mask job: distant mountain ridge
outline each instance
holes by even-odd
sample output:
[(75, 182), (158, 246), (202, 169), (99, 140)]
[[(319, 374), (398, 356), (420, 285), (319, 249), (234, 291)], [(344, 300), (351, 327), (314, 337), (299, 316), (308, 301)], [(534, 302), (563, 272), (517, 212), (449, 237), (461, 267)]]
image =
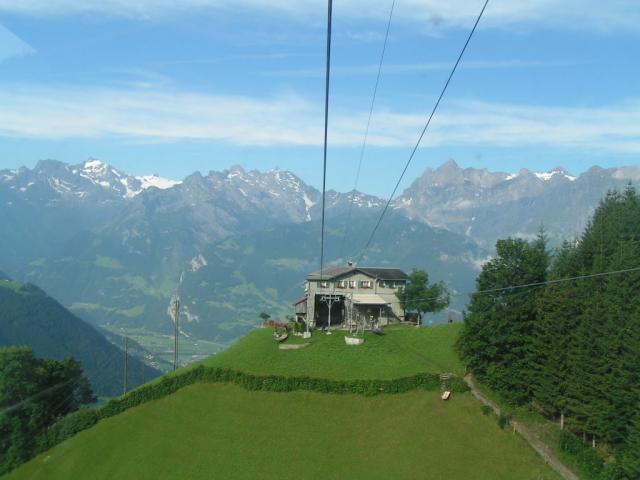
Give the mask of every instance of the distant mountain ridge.
[[(76, 166), (53, 160), (40, 161), (33, 169), (0, 170), (0, 220), (18, 226), (18, 234), (0, 236), (0, 246), (16, 253), (19, 259), (28, 256), (24, 240), (34, 230), (46, 231), (47, 245), (37, 245), (41, 251), (63, 243), (80, 231), (102, 226), (112, 220), (124, 241), (145, 236), (144, 230), (135, 229), (143, 217), (149, 221), (148, 226), (156, 229), (179, 224), (175, 217), (187, 217), (192, 232), (189, 239), (198, 246), (236, 234), (268, 228), (274, 225), (310, 221), (320, 218), (321, 193), (289, 171), (245, 171), (240, 165), (221, 171), (211, 171), (206, 175), (196, 172), (181, 181), (168, 180), (155, 176), (131, 176), (96, 159), (90, 159)], [(451, 159), (436, 169), (428, 169), (392, 202), (392, 208), (412, 219), (464, 234), (484, 245), (491, 246), (495, 239), (509, 235), (532, 235), (541, 223), (557, 237), (571, 237), (582, 230), (584, 223), (607, 190), (624, 188), (626, 182), (640, 182), (640, 167), (603, 168), (593, 167), (576, 177), (560, 166), (547, 172), (532, 172), (524, 168), (517, 173), (493, 172), (486, 169), (461, 168)], [(326, 201), (329, 216), (346, 213), (352, 198), (357, 209), (381, 209), (386, 200), (359, 192), (340, 193), (329, 189)], [(35, 221), (41, 225), (39, 229), (32, 226)], [(153, 225), (160, 218), (162, 225)]]
[(640, 167), (603, 168), (593, 167), (576, 177), (559, 166), (547, 172), (537, 173), (522, 168), (518, 173), (491, 172), (486, 169), (461, 168), (451, 159), (436, 170), (428, 169), (406, 189), (393, 205), (396, 210), (402, 211), (411, 218), (463, 234), (488, 247), (492, 246), (496, 239), (511, 236), (532, 236), (542, 225), (553, 238), (569, 240), (581, 232), (601, 198), (611, 189), (624, 189), (627, 183), (640, 182)]

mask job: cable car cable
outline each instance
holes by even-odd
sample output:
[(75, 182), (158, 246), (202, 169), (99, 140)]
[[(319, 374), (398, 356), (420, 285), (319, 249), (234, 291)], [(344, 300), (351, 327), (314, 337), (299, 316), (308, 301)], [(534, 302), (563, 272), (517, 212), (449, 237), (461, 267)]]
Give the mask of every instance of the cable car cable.
[(453, 77), (461, 60), (480, 21), (488, 4), (489, 0), (486, 0), (475, 22), (457, 59), (432, 110), (424, 127), (409, 157), (399, 178), (368, 239), (357, 260), (357, 265), (361, 261), (370, 245), (385, 215), (396, 192), (409, 167), (430, 124)]
[(378, 67), (376, 79), (371, 101), (369, 113), (363, 140), (360, 151), (358, 165), (355, 180), (350, 199), (348, 212), (345, 224), (345, 230), (341, 241), (341, 245), (338, 257), (342, 257), (344, 250), (344, 245), (350, 229), (350, 222), (352, 214), (353, 206), (355, 202), (355, 195), (358, 187), (365, 150), (368, 139), (371, 121), (377, 94), (381, 74), (381, 70), (383, 63), (387, 46), (389, 33), (394, 10), (395, 6), (396, 0), (393, 0), (391, 6), (387, 23), (386, 30)]
[(320, 273), (321, 281), (323, 276), (324, 258), (324, 244), (325, 222), (326, 187), (327, 153), (328, 120), (329, 100), (330, 74), (331, 35), (332, 15), (332, 0), (328, 0), (327, 31), (326, 62), (325, 98), (324, 131), (323, 166), (322, 206), (321, 231)]

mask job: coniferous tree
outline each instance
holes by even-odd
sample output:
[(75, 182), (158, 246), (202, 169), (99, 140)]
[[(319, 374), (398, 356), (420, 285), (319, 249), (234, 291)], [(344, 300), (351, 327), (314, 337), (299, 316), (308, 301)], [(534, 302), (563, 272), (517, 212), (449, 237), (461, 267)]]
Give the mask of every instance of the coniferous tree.
[(629, 429), (629, 433), (624, 453), (623, 454), (622, 461), (623, 469), (628, 478), (633, 479), (640, 478), (640, 403), (636, 407), (636, 413), (635, 418)]
[(520, 239), (499, 240), (496, 245), (497, 256), (485, 264), (477, 280), (477, 292), (472, 296), (469, 311), (458, 345), (459, 350), (473, 372), (479, 375), (491, 386), (500, 391), (513, 402), (521, 403), (530, 399), (533, 376), (531, 366), (535, 353), (533, 349), (533, 333), (536, 316), (536, 303), (540, 289), (529, 290), (518, 286), (541, 283), (545, 280), (549, 261), (544, 235), (542, 233), (536, 241), (530, 242)]
[[(532, 366), (534, 370), (534, 379), (533, 386), (535, 399), (540, 408), (551, 417), (556, 417), (567, 413), (567, 395), (569, 362), (568, 353), (574, 340), (574, 335), (581, 308), (580, 302), (575, 298), (573, 284), (555, 283), (547, 286), (539, 301), (538, 308), (538, 317), (534, 330), (534, 349), (536, 353)], [(565, 241), (554, 260), (554, 267), (549, 276), (551, 281), (569, 277), (575, 273), (575, 246)]]

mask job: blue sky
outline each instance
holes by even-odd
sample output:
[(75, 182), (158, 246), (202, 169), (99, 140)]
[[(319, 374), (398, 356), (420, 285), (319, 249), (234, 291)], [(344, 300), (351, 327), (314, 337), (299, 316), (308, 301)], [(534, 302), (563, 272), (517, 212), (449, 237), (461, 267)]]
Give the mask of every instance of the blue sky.
[[(75, 164), (94, 156), (132, 174), (156, 173), (177, 180), (194, 171), (220, 170), (238, 164), (251, 169), (288, 168), (316, 187), (321, 181), (326, 5), (322, 1), (246, 0), (137, 0), (0, 0), (0, 169), (34, 165), (39, 159), (52, 158)], [(612, 166), (640, 164), (640, 6), (635, 0), (616, 0), (604, 3), (593, 0), (492, 0), (426, 138), (407, 175), (407, 181), (453, 157), (460, 165), (515, 172), (523, 167), (540, 172), (561, 165), (576, 174), (593, 165)], [(478, 0), (397, 0), (359, 189), (388, 196), (483, 2)], [(328, 187), (344, 191), (352, 188), (391, 1), (335, 0), (331, 88)]]

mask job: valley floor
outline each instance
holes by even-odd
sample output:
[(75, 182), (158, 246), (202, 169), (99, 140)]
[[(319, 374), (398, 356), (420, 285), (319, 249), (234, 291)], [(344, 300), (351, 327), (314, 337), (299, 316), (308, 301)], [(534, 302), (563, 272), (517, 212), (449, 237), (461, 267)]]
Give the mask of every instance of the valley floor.
[(24, 465), (9, 475), (7, 479), (125, 479), (296, 478), (443, 479), (532, 480), (559, 479), (523, 440), (509, 429), (501, 430), (492, 416), (481, 415), (479, 403), (469, 393), (454, 395), (449, 402), (440, 401), (438, 392), (415, 391), (406, 394), (369, 397), (302, 392), (282, 393), (247, 391), (237, 386), (202, 384), (190, 386), (161, 400), (150, 402), (103, 421)]

